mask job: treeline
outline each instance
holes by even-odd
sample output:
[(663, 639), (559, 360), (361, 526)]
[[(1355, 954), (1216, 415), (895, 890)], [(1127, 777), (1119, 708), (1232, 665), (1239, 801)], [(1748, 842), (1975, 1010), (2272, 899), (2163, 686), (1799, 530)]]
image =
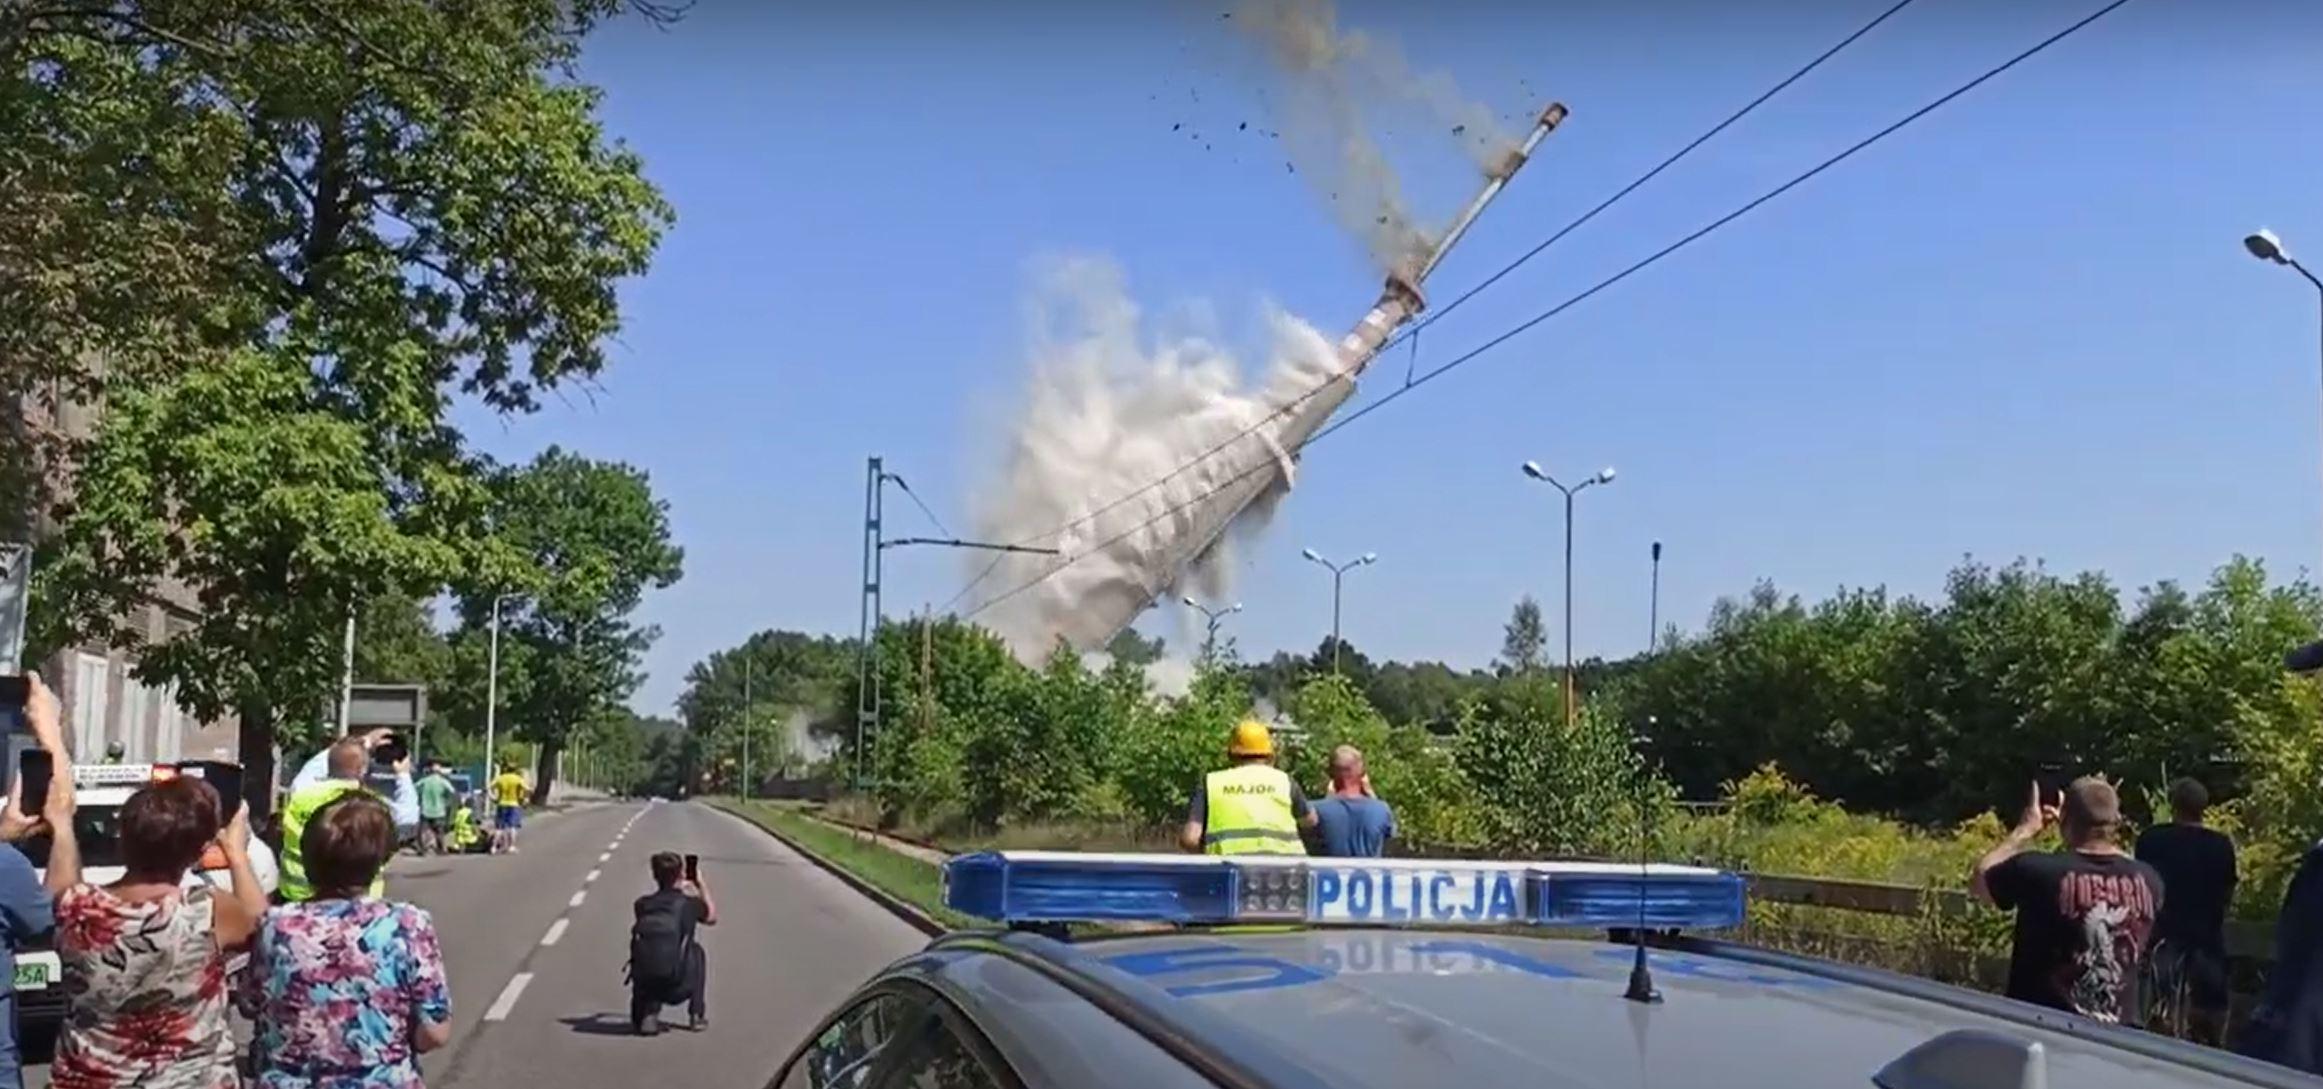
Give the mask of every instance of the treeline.
[[(1118, 640), (1105, 661), (1061, 652), (1035, 667), (1017, 662), (988, 632), (947, 619), (883, 625), (873, 671), (883, 713), (874, 742), (855, 752), (855, 642), (772, 631), (696, 665), (681, 704), (693, 732), (724, 752), (747, 722), (765, 769), (818, 767), (841, 781), (861, 777), (893, 813), (930, 828), (987, 829), (1082, 821), (1161, 825), (1177, 818), (1199, 773), (1217, 765), (1226, 728), (1256, 706), (1302, 733), (1290, 754), (1292, 770), (1319, 787), (1322, 753), (1344, 739), (1373, 753), (1374, 781), (1400, 808), (1413, 838), (1460, 850), (1529, 852), (1610, 850), (1630, 841), (1641, 796), (1654, 814), (1669, 800), (1825, 799), (1820, 808), (1752, 802), (1738, 820), (1763, 824), (1803, 812), (1831, 830), (1830, 802), (1898, 819), (1895, 833), (1845, 825), (1872, 856), (1942, 858), (1882, 873), (1867, 855), (1849, 876), (1921, 878), (1950, 871), (1964, 848), (1939, 829), (2017, 804), (2028, 781), (2099, 772), (2119, 781), (2141, 821), (2172, 776), (2197, 775), (2228, 801), (2220, 818), (2245, 837), (2257, 896), (2323, 827), (2323, 723), (2312, 683), (2281, 672), (2282, 653), (2315, 636), (2323, 603), (2307, 584), (2271, 585), (2259, 564), (2237, 558), (2193, 592), (2162, 583), (2129, 602), (2100, 575), (2058, 576), (2032, 564), (1959, 566), (1933, 602), (1852, 589), (1812, 604), (1764, 585), (1716, 607), (1700, 632), (1670, 632), (1653, 655), (1583, 669), (1585, 712), (1577, 728), (1564, 726), (1557, 667), (1545, 660), (1537, 606), (1519, 602), (1492, 667), (1459, 671), (1438, 663), (1376, 663), (1346, 645), (1332, 674), (1332, 646), (1242, 664), (1230, 646), (1200, 667), (1184, 695), (1159, 696), (1144, 666), (1166, 649), (1147, 639)], [(1667, 826), (1730, 861), (1749, 861), (1738, 827)], [(1778, 864), (1813, 868), (1807, 838), (1789, 838)], [(783, 750), (781, 736), (802, 726), (828, 751)]]
[[(501, 615), (505, 717), (553, 769), (559, 745), (614, 711), (634, 688), (638, 652), (652, 634), (627, 620), (640, 592), (676, 578), (680, 559), (641, 472), (553, 450), (526, 465), (502, 465), (474, 450), (462, 421), (518, 414), (597, 383), (622, 320), (619, 284), (645, 270), (674, 216), (635, 156), (601, 129), (595, 90), (571, 72), (586, 37), (608, 18), (671, 19), (664, 4), (479, 0), (453, 12), (410, 0), (275, 0), (193, 5), (129, 0), (97, 5), (0, 4), (0, 293), (0, 410), (0, 539), (37, 541), (29, 632), (33, 661), (72, 646), (113, 645), (137, 658), (136, 677), (206, 720), (237, 718), (254, 801), (266, 805), (272, 752), (317, 743), (339, 688), (345, 625), (434, 629), (411, 603), (451, 597), (459, 617), (443, 661), (366, 669), (363, 681), (448, 679), (441, 698), (462, 730), (476, 727), (483, 628)], [(159, 632), (145, 622), (156, 600), (185, 607)]]

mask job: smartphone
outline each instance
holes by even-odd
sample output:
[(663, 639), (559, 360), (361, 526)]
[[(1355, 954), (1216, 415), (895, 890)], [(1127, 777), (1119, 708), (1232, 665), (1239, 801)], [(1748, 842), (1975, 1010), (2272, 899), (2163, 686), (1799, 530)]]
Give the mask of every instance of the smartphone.
[(390, 733), (372, 751), (373, 765), (384, 768), (389, 767), (405, 759), (409, 754), (408, 746), (401, 734)]
[(0, 729), (13, 731), (24, 728), (23, 712), (30, 695), (28, 679), (20, 675), (0, 676)]
[(22, 812), (29, 817), (41, 815), (53, 777), (54, 764), (52, 755), (44, 749), (32, 748), (20, 753), (17, 773), (20, 790), (20, 804)]
[(699, 855), (689, 853), (684, 856), (684, 871), (687, 881), (698, 881), (699, 875)]
[(243, 802), (242, 794), (243, 770), (240, 765), (223, 761), (187, 761), (178, 766), (179, 773), (185, 777), (203, 779), (218, 793), (220, 805), (219, 815), (221, 823), (230, 822), (238, 812)]

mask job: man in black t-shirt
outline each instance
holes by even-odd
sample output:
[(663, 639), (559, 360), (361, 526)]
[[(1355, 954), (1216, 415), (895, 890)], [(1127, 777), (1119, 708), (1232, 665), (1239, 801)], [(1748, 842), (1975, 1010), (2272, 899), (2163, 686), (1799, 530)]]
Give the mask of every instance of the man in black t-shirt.
[(648, 861), (657, 890), (635, 900), (630, 963), (631, 1025), (641, 1036), (660, 1033), (659, 1014), (663, 1007), (685, 1002), (692, 1031), (706, 1030), (706, 954), (695, 939), (696, 926), (715, 926), (717, 921), (716, 907), (698, 872), (688, 875), (684, 857), (672, 852), (659, 852)]
[(2136, 842), (2135, 857), (2153, 867), (2162, 877), (2167, 895), (2155, 929), (2154, 955), (2157, 981), (2167, 985), (2182, 982), (2187, 1000), (2190, 1034), (2198, 1043), (2220, 1044), (2229, 994), (2223, 924), (2237, 879), (2235, 847), (2230, 837), (2201, 823), (2210, 798), (2202, 784), (2189, 778), (2173, 783), (2169, 795), (2174, 821), (2147, 830)]
[[(1973, 894), (2016, 915), (2007, 992), (2010, 998), (2077, 1013), (2102, 1022), (2136, 1024), (2140, 1019), (2139, 974), (2164, 894), (2161, 879), (2151, 867), (2125, 854), (2112, 840), (2121, 819), (2117, 791), (2102, 779), (2084, 776), (2067, 787), (2054, 807), (2045, 804), (2036, 782), (2029, 806), (2006, 839), (1975, 863), (1970, 883)], [(2058, 824), (2065, 849), (2051, 853), (2027, 850), (2052, 822)]]

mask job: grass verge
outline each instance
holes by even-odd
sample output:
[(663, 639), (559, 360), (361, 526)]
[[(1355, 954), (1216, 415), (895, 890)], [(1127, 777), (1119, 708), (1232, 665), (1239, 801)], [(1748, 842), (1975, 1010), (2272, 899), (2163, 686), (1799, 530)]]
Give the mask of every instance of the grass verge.
[(976, 921), (946, 909), (942, 904), (940, 870), (933, 864), (894, 851), (874, 841), (814, 820), (790, 806), (757, 802), (745, 803), (729, 799), (715, 799), (714, 804), (775, 833), (921, 911), (950, 929), (977, 928)]

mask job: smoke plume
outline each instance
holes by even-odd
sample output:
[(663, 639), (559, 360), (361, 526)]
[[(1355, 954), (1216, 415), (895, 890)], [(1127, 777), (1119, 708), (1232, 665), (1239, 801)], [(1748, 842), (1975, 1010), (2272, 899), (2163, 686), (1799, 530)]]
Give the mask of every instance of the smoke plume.
[(1488, 107), (1466, 99), (1447, 74), (1414, 72), (1393, 42), (1339, 28), (1332, 0), (1241, 0), (1230, 21), (1264, 48), (1272, 72), (1282, 83), (1273, 101), (1275, 119), (1290, 158), (1348, 231), (1363, 241), (1380, 270), (1391, 271), (1426, 249), (1431, 237), (1409, 210), (1400, 182), (1378, 139), (1386, 108), (1417, 107), (1431, 127), (1446, 134), (1485, 172), (1495, 168), (1518, 143)]
[[(1232, 477), (1286, 460), (1260, 422), (1334, 372), (1333, 348), (1313, 327), (1277, 310), (1267, 314), (1272, 341), (1263, 384), (1246, 388), (1232, 355), (1210, 342), (1190, 338), (1149, 344), (1140, 312), (1112, 263), (1086, 258), (1054, 262), (1036, 284), (1031, 315), (1032, 376), (1026, 406), (1012, 430), (998, 480), (976, 498), (977, 531), (987, 539), (1057, 548), (1062, 556), (1005, 555), (979, 586), (978, 602), (1055, 573), (978, 616), (1027, 660), (1046, 656), (1059, 636), (1084, 649), (1100, 645), (1153, 601), (1185, 593), (1223, 594), (1235, 534), (1227, 534), (1185, 574), (1173, 569), (1174, 551), (1204, 523), (1206, 500)], [(1218, 452), (1153, 488), (1144, 487), (1224, 444)], [(980, 573), (992, 560), (975, 560), (969, 573)]]

